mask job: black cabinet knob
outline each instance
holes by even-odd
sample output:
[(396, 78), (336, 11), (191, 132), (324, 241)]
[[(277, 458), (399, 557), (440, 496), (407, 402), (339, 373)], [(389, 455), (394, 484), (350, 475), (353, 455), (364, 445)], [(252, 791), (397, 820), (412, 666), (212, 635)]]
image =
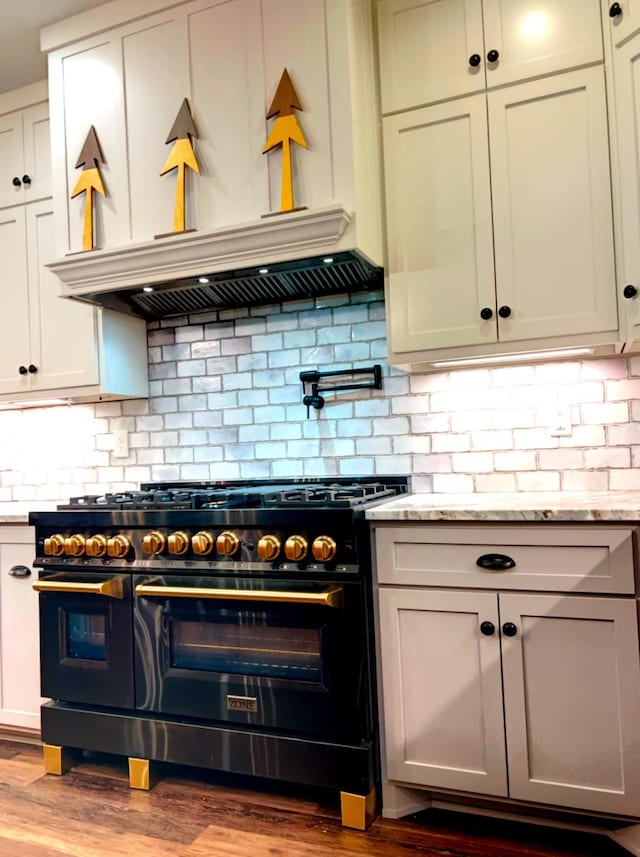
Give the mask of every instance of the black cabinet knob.
[(470, 66), (475, 67), (479, 66), (481, 62), (481, 57), (479, 54), (475, 53), (470, 56), (468, 61)]
[(481, 319), (485, 320), (489, 320), (491, 319), (493, 315), (493, 311), (490, 307), (485, 307), (481, 309), (480, 314)]
[(510, 317), (512, 311), (510, 307), (505, 305), (503, 305), (498, 309), (498, 313), (501, 318), (505, 319), (509, 317)]
[(637, 288), (632, 285), (626, 285), (623, 290), (623, 294), (625, 298), (630, 299), (636, 296), (638, 292)]
[(491, 63), (496, 63), (499, 58), (499, 54), (498, 50), (494, 49), (491, 49), (487, 54), (487, 61)]
[(25, 185), (30, 185), (32, 180), (28, 174), (26, 174), (22, 176), (22, 183)]
[(505, 622), (502, 627), (502, 631), (505, 636), (511, 637), (516, 636), (517, 632), (517, 628), (515, 624), (510, 622)]
[(13, 176), (12, 182), (13, 186), (18, 187), (20, 187), (22, 183), (19, 177), (15, 176), (14, 178)]
[(616, 2), (611, 5), (609, 11), (609, 15), (612, 19), (621, 15), (623, 10), (620, 3)]
[(480, 630), (482, 634), (486, 636), (490, 636), (494, 634), (496, 629), (494, 623), (487, 621), (483, 621), (480, 626)]
[(487, 554), (480, 555), (476, 561), (476, 565), (483, 569), (494, 570), (506, 570), (516, 567), (516, 562), (510, 556), (499, 553), (487, 553)]
[(38, 367), (33, 364), (28, 365), (28, 370), (29, 374), (34, 374), (38, 372)]
[(19, 374), (22, 375), (26, 375), (28, 372), (27, 367), (23, 365), (20, 365), (18, 369)]

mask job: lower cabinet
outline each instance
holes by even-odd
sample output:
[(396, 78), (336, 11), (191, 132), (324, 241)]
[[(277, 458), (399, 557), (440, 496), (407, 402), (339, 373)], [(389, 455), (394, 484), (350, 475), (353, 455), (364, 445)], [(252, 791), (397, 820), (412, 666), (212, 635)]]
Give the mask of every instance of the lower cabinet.
[[(498, 591), (429, 587), (429, 572), (425, 573), (425, 586), (379, 585), (379, 643), (386, 770), (387, 779), (396, 785), (460, 792), (601, 813), (640, 816), (640, 667), (636, 598), (632, 596), (509, 591), (509, 572), (502, 569)], [(617, 563), (616, 549), (609, 551), (611, 529), (593, 559), (607, 578), (607, 565)], [(504, 549), (495, 543), (493, 556), (513, 558), (517, 569), (520, 551), (525, 563), (533, 545), (509, 545)], [(378, 528), (377, 543), (395, 537)], [(566, 534), (580, 547), (580, 529)], [(557, 548), (558, 573), (562, 573), (563, 551)], [(530, 533), (529, 540), (544, 539), (544, 530)], [(540, 569), (553, 578), (554, 567)], [(390, 555), (384, 544), (377, 556)], [(423, 568), (434, 568), (426, 556)], [(630, 554), (628, 572), (632, 579), (633, 569)]]
[(38, 610), (38, 594), (32, 590), (33, 571), (31, 566), (35, 556), (35, 544), (33, 528), (26, 525), (10, 525), (0, 524), (0, 726), (19, 727), (40, 730), (40, 666)]

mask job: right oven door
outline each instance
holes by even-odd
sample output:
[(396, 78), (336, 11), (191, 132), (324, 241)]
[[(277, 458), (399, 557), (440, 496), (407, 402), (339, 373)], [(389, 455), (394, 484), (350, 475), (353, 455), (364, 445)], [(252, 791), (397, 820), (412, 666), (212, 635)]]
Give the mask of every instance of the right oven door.
[(134, 612), (136, 704), (139, 709), (169, 715), (180, 715), (228, 724), (244, 724), (333, 737), (366, 738), (370, 720), (368, 708), (370, 666), (366, 649), (362, 589), (359, 583), (296, 581), (279, 579), (194, 577), (185, 575), (134, 578)]

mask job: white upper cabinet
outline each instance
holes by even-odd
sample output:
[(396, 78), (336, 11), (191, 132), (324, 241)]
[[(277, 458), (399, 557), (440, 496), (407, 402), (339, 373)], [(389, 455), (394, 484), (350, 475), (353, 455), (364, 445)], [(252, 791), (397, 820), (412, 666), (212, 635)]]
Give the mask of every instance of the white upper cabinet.
[(346, 3), (318, 0), (295, 3), (285, 0), (195, 0), (170, 5), (159, 1), (144, 4), (147, 13), (133, 20), (128, 2), (109, 3), (111, 26), (106, 27), (98, 9), (83, 15), (85, 37), (72, 39), (75, 18), (54, 27), (44, 40), (54, 48), (49, 55), (53, 158), (64, 167), (55, 176), (56, 250), (59, 257), (82, 250), (83, 196), (68, 200), (78, 175), (75, 165), (89, 128), (94, 125), (106, 161), (101, 167), (107, 197), (96, 201), (96, 249), (121, 248), (172, 233), (176, 185), (175, 173), (159, 175), (172, 148), (166, 141), (182, 102), (187, 97), (197, 132), (194, 147), (201, 173), (186, 171), (186, 228), (205, 232), (248, 224), (280, 211), (282, 152), (262, 152), (274, 120), (265, 118), (285, 67), (288, 71), (303, 109), (295, 114), (308, 145), (291, 147), (294, 208), (312, 210), (336, 205), (363, 213), (345, 224), (345, 242), (357, 228), (359, 245), (375, 262), (382, 263), (381, 193), (372, 11), (367, 0)]
[(602, 0), (603, 4), (603, 13), (606, 21), (605, 28), (608, 24), (611, 28), (611, 38), (614, 45), (618, 46), (630, 36), (640, 29), (640, 0), (620, 0), (620, 2), (614, 2), (614, 0)]
[(0, 208), (39, 200), (51, 196), (51, 167), (48, 105), (45, 101), (22, 110), (14, 111), (0, 115)]
[(547, 74), (602, 60), (602, 37), (598, 2), (541, 0), (378, 0), (382, 106), (384, 113), (396, 112), (520, 80)]

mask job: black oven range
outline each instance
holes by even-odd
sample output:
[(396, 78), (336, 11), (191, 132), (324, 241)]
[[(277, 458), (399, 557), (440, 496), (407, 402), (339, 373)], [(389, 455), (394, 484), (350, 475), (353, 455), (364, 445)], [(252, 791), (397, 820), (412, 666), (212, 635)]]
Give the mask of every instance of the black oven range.
[(380, 778), (376, 720), (370, 539), (365, 509), (408, 490), (406, 476), (374, 476), (232, 481), (143, 483), (137, 491), (74, 498), (54, 511), (31, 511), (28, 521), (35, 526), (40, 619), (41, 677), (41, 724), (46, 772), (62, 774), (85, 749), (128, 756), (131, 787), (149, 788), (154, 776), (154, 762), (169, 762), (339, 790), (344, 824), (364, 830), (376, 812), (376, 786)]

